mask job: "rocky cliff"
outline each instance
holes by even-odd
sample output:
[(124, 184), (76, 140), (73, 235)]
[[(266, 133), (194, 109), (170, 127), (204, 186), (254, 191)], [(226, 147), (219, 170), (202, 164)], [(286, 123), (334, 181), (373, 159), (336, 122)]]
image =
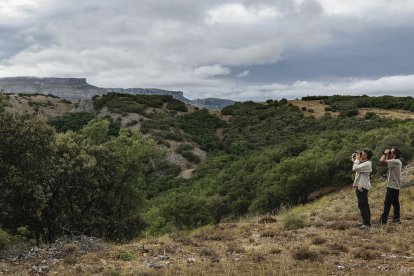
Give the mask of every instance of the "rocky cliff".
[(173, 91), (154, 88), (103, 88), (91, 85), (87, 82), (85, 78), (50, 78), (28, 77), (5, 77), (0, 79), (0, 92), (9, 93), (38, 94), (53, 95), (75, 102), (82, 100), (87, 100), (96, 95), (101, 95), (109, 92), (113, 92), (133, 94), (156, 95), (169, 95), (179, 100), (202, 108), (217, 109), (221, 109), (228, 105), (234, 104), (236, 102), (229, 100), (212, 98), (192, 100), (185, 98), (183, 92), (179, 91)]
[(50, 94), (73, 101), (78, 101), (78, 100), (91, 98), (92, 96), (104, 94), (109, 92), (113, 92), (135, 94), (160, 95), (170, 95), (180, 100), (189, 101), (188, 99), (184, 98), (182, 91), (171, 91), (159, 89), (145, 88), (102, 88), (91, 85), (87, 83), (85, 78), (49, 78), (27, 77), (6, 77), (4, 78), (0, 78), (0, 90), (6, 93)]

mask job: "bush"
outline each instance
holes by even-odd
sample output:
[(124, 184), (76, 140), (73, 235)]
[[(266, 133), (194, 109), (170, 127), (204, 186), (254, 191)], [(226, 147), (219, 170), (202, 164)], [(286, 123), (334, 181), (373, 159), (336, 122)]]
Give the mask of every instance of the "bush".
[(361, 248), (357, 249), (352, 252), (354, 257), (357, 258), (359, 258), (365, 260), (370, 260), (377, 259), (381, 257), (381, 255), (378, 251), (372, 250), (365, 248)]
[(135, 255), (134, 254), (124, 250), (119, 250), (116, 254), (116, 256), (115, 254), (116, 259), (124, 261), (130, 261), (134, 259), (135, 257)]
[(366, 113), (364, 118), (367, 120), (377, 117), (377, 115), (373, 112), (368, 112)]
[(88, 124), (88, 123), (96, 117), (93, 114), (85, 112), (80, 112), (78, 113), (66, 113), (61, 116), (52, 117), (48, 118), (48, 124), (52, 126), (59, 132), (65, 132), (70, 130), (74, 131), (78, 131)]
[(136, 120), (133, 120), (129, 121), (127, 124), (126, 122), (126, 127), (130, 127), (138, 124), (138, 121)]
[(306, 225), (305, 224), (304, 216), (294, 211), (287, 211), (286, 213), (282, 215), (285, 229), (292, 230), (300, 228), (302, 228)]
[(181, 153), (185, 151), (190, 151), (194, 149), (194, 146), (190, 144), (181, 144), (177, 147), (176, 151), (177, 153)]
[(294, 259), (299, 260), (304, 260), (319, 261), (321, 258), (317, 251), (311, 250), (307, 247), (301, 248), (296, 248), (293, 253), (293, 255)]
[(187, 112), (188, 110), (185, 104), (183, 102), (176, 100), (173, 101), (169, 102), (166, 107), (168, 109), (175, 111)]
[(10, 235), (5, 232), (5, 231), (0, 228), (0, 250), (2, 250), (6, 248), (11, 242), (11, 239)]
[(312, 238), (312, 244), (317, 245), (318, 245), (322, 244), (326, 242), (326, 239), (322, 237), (317, 236), (317, 237)]
[(208, 110), (204, 109), (198, 111), (178, 117), (178, 122), (179, 126), (183, 131), (189, 135), (192, 140), (199, 144), (202, 149), (208, 151), (212, 151), (216, 150), (220, 147), (221, 143), (216, 134), (216, 129), (224, 126), (225, 122), (216, 116), (209, 114)]
[(200, 160), (199, 156), (195, 155), (193, 152), (189, 151), (183, 151), (185, 152), (181, 152), (181, 155), (185, 158), (190, 162), (197, 164), (200, 163), (201, 159)]

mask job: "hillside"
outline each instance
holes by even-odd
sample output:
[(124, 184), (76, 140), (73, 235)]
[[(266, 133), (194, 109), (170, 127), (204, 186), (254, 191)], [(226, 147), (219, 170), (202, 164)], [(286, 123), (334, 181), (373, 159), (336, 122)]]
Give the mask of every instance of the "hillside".
[[(98, 250), (92, 247), (85, 251), (79, 243), (68, 244), (59, 250), (37, 249), (36, 254), (23, 253), (24, 258), (11, 261), (0, 261), (0, 271), (6, 274), (17, 275), (29, 273), (47, 273), (51, 275), (177, 275), (374, 275), (410, 275), (414, 273), (412, 262), (414, 257), (414, 187), (410, 186), (401, 190), (402, 224), (398, 225), (389, 224), (385, 226), (374, 224), (370, 230), (360, 230), (354, 226), (358, 221), (359, 212), (357, 208), (354, 189), (350, 187), (343, 188), (314, 202), (290, 209), (286, 209), (273, 216), (247, 217), (234, 222), (223, 222), (213, 226), (206, 226), (190, 232), (175, 232), (164, 236), (140, 239), (130, 243), (119, 245), (95, 241)], [(373, 220), (378, 219), (382, 210), (382, 204), (385, 190), (384, 179), (376, 179), (369, 197)], [(405, 166), (403, 182), (414, 184), (414, 165)]]
[[(149, 101), (140, 105), (132, 100), (133, 94), (130, 99), (125, 98), (116, 103), (117, 99), (112, 99), (110, 104), (105, 104), (96, 111), (92, 99), (88, 100), (82, 100), (81, 102), (74, 104), (64, 99), (52, 95), (34, 94), (7, 94), (9, 105), (6, 110), (15, 110), (22, 114), (27, 112), (31, 114), (37, 114), (46, 118), (55, 126), (65, 123), (72, 124), (75, 128), (71, 130), (76, 130), (81, 127), (94, 118), (109, 118), (121, 127), (140, 130), (148, 138), (152, 138), (156, 140), (160, 148), (167, 150), (169, 154), (168, 160), (177, 165), (181, 168), (180, 176), (186, 178), (191, 177), (191, 172), (196, 168), (198, 163), (206, 159), (206, 152), (200, 148), (200, 145), (189, 137), (185, 137), (181, 134), (182, 130), (173, 127), (169, 135), (164, 129), (169, 127), (160, 121), (171, 120), (176, 120), (173, 118), (183, 115), (193, 113), (200, 109), (190, 104), (186, 104), (171, 98), (171, 103), (177, 104), (176, 108), (166, 101), (160, 101), (161, 104), (145, 105), (151, 102)], [(163, 96), (157, 95), (144, 95), (140, 97), (149, 99), (154, 98), (163, 99)], [(181, 150), (180, 145), (187, 146), (186, 150)], [(96, 100), (105, 96), (93, 98)], [(61, 129), (67, 131), (65, 127)], [(115, 107), (118, 103), (119, 107)]]
[[(43, 249), (33, 249), (29, 255), (10, 261), (19, 262), (41, 255), (52, 262), (65, 257), (64, 261), (55, 261), (57, 266), (78, 264), (77, 254), (98, 251), (81, 266), (68, 266), (81, 272), (92, 262), (102, 264), (96, 274), (124, 263), (123, 269), (150, 269), (166, 263), (155, 259), (166, 251), (162, 261), (189, 262), (188, 269), (201, 269), (200, 259), (204, 258), (203, 266), (225, 273), (248, 266), (258, 269), (270, 269), (264, 260), (272, 260), (271, 264), (291, 264), (277, 269), (305, 269), (295, 258), (310, 258), (316, 265), (315, 270), (331, 271), (331, 255), (341, 258), (338, 266), (350, 267), (348, 261), (358, 260), (355, 270), (363, 267), (359, 262), (360, 256), (381, 260), (377, 253), (382, 247), (365, 248), (361, 255), (357, 254), (358, 240), (370, 237), (355, 232), (353, 225), (357, 212), (353, 191), (347, 187), (352, 183), (350, 152), (370, 147), (376, 161), (384, 148), (398, 146), (402, 151), (401, 161), (407, 169), (414, 156), (414, 121), (401, 115), (392, 118), (382, 115), (388, 112), (411, 114), (414, 107), (414, 99), (410, 97), (325, 96), (304, 98), (300, 101), (269, 100), (265, 103), (245, 102), (226, 107), (219, 112), (192, 107), (167, 95), (138, 95), (109, 93), (75, 106), (76, 111), (56, 116), (45, 116), (48, 120), (26, 114), (8, 112), (14, 100), (21, 107), (46, 115), (46, 109), (57, 107), (52, 101), (39, 104), (40, 98), (0, 95), (0, 130), (3, 138), (0, 142), (0, 226), (0, 250), (20, 244), (27, 245), (39, 244)], [(378, 215), (383, 195), (383, 188), (373, 191), (373, 220)], [(354, 236), (344, 249), (331, 244), (330, 240), (335, 234), (339, 237)], [(377, 181), (386, 171), (374, 161), (372, 174), (376, 187), (383, 185)], [(186, 159), (192, 165), (180, 167), (171, 158), (171, 153)], [(278, 214), (261, 225), (255, 215)], [(304, 241), (308, 246), (305, 256), (294, 253)], [(90, 236), (126, 244), (121, 247), (98, 241)], [(404, 224), (411, 228), (410, 210), (407, 206)], [(338, 190), (342, 191), (307, 205), (316, 198)], [(371, 231), (383, 238), (387, 232), (374, 227)], [(283, 206), (303, 206), (287, 212)], [(400, 257), (394, 246), (388, 245), (392, 254)], [(114, 257), (121, 260), (136, 259), (129, 263), (114, 261)], [(326, 240), (317, 241), (313, 231)], [(171, 267), (169, 274), (184, 267)], [(312, 115), (324, 111), (323, 117)], [(38, 262), (35, 269), (44, 270)], [(363, 108), (371, 111), (362, 115)], [(128, 244), (132, 239), (138, 243)]]
[(52, 95), (30, 94), (9, 94), (8, 97), (9, 106), (5, 109), (14, 110), (22, 114), (26, 112), (33, 114), (36, 113), (42, 116), (51, 117), (58, 116), (71, 111), (74, 107), (74, 104), (66, 100)]

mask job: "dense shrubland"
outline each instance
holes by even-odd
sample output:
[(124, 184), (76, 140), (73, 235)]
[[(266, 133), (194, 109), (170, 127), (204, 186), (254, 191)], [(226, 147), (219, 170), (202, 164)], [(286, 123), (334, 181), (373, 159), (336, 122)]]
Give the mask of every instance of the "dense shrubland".
[[(252, 213), (276, 212), (284, 206), (306, 202), (312, 192), (324, 187), (346, 185), (352, 182), (350, 155), (355, 149), (370, 148), (374, 153), (374, 174), (383, 174), (385, 170), (376, 163), (382, 148), (396, 145), (402, 149), (404, 162), (412, 158), (414, 147), (414, 122), (384, 119), (377, 116), (358, 118), (345, 116), (335, 117), (326, 116), (319, 120), (304, 116), (301, 110), (285, 101), (268, 101), (264, 104), (251, 102), (239, 103), (225, 108), (221, 113), (232, 116), (227, 123), (203, 109), (181, 114), (146, 113), (146, 109), (167, 106), (171, 98), (144, 96), (129, 96), (112, 93), (95, 104), (96, 108), (108, 107), (123, 112), (136, 103), (145, 109), (139, 109), (148, 119), (143, 122), (141, 131), (152, 134), (155, 139), (183, 141), (176, 152), (185, 153), (191, 162), (201, 162), (190, 154), (195, 144), (209, 153), (208, 158), (199, 164), (191, 179), (176, 178), (180, 169), (166, 161), (165, 153), (156, 146), (155, 140), (143, 138), (139, 132), (121, 128), (111, 128), (110, 120), (91, 118), (89, 114), (68, 115), (49, 120), (49, 125), (41, 119), (28, 115), (18, 115), (3, 111), (0, 114), (0, 183), (0, 224), (2, 240), (7, 241), (8, 234), (17, 235), (23, 230), (27, 238), (50, 241), (63, 234), (80, 233), (98, 236), (113, 240), (123, 240), (146, 234), (157, 234), (182, 229), (188, 229)], [(334, 97), (316, 98), (330, 104), (341, 102), (341, 106), (352, 106), (359, 101), (373, 104), (399, 102), (400, 98)], [(222, 128), (224, 137), (221, 142), (215, 135), (217, 128)]]
[(171, 96), (165, 95), (137, 95), (117, 93), (112, 92), (102, 96), (94, 99), (94, 105), (95, 109), (99, 110), (104, 106), (108, 107), (109, 110), (117, 112), (122, 112), (143, 113), (147, 107), (158, 108), (162, 108), (165, 104), (167, 109), (174, 111), (179, 111), (186, 112), (187, 110), (186, 105), (182, 102), (176, 99)]

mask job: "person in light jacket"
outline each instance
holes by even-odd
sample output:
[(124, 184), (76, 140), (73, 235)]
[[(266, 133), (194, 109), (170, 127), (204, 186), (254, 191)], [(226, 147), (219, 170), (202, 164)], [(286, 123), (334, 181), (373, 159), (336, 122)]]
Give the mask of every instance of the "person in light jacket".
[(362, 218), (362, 222), (358, 225), (360, 229), (368, 229), (371, 225), (371, 216), (370, 209), (368, 201), (368, 193), (371, 188), (370, 177), (372, 170), (372, 164), (370, 160), (373, 154), (371, 150), (366, 149), (359, 152), (354, 153), (352, 156), (353, 165), (352, 169), (355, 173), (355, 179), (353, 185), (356, 189), (356, 193), (358, 202), (358, 206)]

